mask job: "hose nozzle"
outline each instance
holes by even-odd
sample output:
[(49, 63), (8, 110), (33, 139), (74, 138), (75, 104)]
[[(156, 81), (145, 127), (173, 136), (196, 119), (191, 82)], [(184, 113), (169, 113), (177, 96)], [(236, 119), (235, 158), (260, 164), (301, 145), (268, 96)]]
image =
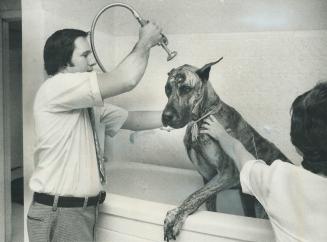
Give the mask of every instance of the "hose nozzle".
[[(167, 61), (169, 61), (174, 58), (177, 54), (177, 52), (176, 51), (172, 51), (167, 47), (168, 43), (168, 41), (167, 37), (163, 34), (161, 34), (163, 40), (157, 45), (159, 45), (166, 51), (168, 55), (167, 57)], [(134, 11), (132, 11), (132, 12), (134, 16), (142, 27), (147, 23), (147, 21), (141, 18), (138, 13)]]
[[(106, 72), (105, 68), (104, 68), (99, 59), (96, 52), (94, 42), (94, 32), (95, 26), (98, 20), (98, 19), (103, 12), (110, 8), (120, 6), (118, 7), (123, 7), (129, 10), (134, 16), (141, 26), (143, 26), (148, 22), (141, 18), (140, 15), (132, 7), (124, 3), (114, 3), (109, 5), (108, 5), (101, 9), (95, 17), (92, 23), (90, 34), (91, 47), (96, 61), (103, 72)], [(169, 61), (174, 58), (177, 54), (177, 53), (178, 52), (169, 50), (167, 46), (168, 45), (168, 41), (167, 37), (163, 34), (162, 35), (162, 41), (157, 45), (159, 45), (166, 51), (168, 55), (167, 57), (167, 61)]]

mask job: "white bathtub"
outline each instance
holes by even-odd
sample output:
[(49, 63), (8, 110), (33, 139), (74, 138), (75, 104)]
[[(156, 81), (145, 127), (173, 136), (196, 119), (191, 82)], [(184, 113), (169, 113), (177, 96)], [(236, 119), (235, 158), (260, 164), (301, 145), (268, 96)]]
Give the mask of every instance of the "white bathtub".
[[(108, 196), (100, 211), (97, 229), (97, 241), (102, 242), (147, 242), (152, 241), (159, 242), (163, 241), (163, 222), (167, 211), (179, 204), (190, 194), (202, 186), (202, 179), (195, 171), (175, 168), (131, 162), (113, 162), (108, 166), (109, 176)], [(258, 241), (263, 242), (274, 241), (272, 230), (269, 221), (257, 219), (217, 212), (207, 212), (203, 205), (199, 211), (188, 217), (176, 242), (207, 242), (230, 241)], [(237, 199), (231, 203), (230, 199), (236, 199), (235, 192), (231, 191), (227, 191), (224, 195), (224, 199), (218, 198), (217, 204), (220, 211), (239, 214), (239, 202)], [(221, 204), (225, 202), (227, 204), (234, 204), (234, 206), (227, 207)]]

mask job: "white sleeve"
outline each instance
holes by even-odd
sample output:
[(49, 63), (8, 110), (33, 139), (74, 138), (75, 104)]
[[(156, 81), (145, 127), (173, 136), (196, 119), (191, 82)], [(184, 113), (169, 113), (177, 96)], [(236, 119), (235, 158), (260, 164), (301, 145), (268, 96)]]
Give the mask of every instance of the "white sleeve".
[(240, 174), (240, 181), (243, 192), (251, 195), (255, 196), (260, 203), (264, 206), (266, 205), (266, 200), (269, 195), (270, 187), (272, 181), (271, 180), (273, 176), (274, 170), (264, 162), (261, 160), (251, 160), (246, 163), (243, 167)]
[(113, 137), (118, 131), (122, 126), (126, 120), (128, 116), (128, 111), (124, 109), (114, 105), (105, 102), (105, 104), (101, 111), (100, 118), (100, 122), (105, 125), (105, 134), (111, 136), (109, 137)]
[(51, 78), (46, 81), (45, 86), (45, 91), (47, 102), (46, 106), (50, 112), (58, 112), (90, 107), (95, 106), (103, 106), (103, 102), (98, 84), (96, 72), (87, 72), (83, 73), (60, 73)]

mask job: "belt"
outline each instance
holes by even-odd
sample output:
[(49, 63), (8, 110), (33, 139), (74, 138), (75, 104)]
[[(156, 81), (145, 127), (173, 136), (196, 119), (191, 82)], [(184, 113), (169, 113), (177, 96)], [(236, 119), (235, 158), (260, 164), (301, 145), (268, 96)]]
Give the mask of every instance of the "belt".
[[(58, 199), (57, 207), (67, 207), (65, 208), (74, 207), (84, 207), (86, 202), (86, 206), (95, 206), (104, 202), (106, 196), (106, 192), (102, 191), (97, 196), (89, 197), (77, 197), (59, 196)], [(39, 193), (35, 192), (33, 196), (33, 201), (44, 205), (52, 206), (54, 205), (55, 197), (54, 195), (47, 194), (43, 193)]]

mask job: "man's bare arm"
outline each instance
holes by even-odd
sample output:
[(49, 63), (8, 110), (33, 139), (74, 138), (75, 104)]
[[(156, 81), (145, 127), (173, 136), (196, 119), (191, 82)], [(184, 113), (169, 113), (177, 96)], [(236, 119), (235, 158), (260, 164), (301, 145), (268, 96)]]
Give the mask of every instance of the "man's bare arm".
[(161, 117), (162, 111), (129, 111), (127, 120), (125, 122), (122, 127), (122, 129), (126, 129), (134, 131), (146, 130), (150, 129), (154, 129), (162, 127)]

